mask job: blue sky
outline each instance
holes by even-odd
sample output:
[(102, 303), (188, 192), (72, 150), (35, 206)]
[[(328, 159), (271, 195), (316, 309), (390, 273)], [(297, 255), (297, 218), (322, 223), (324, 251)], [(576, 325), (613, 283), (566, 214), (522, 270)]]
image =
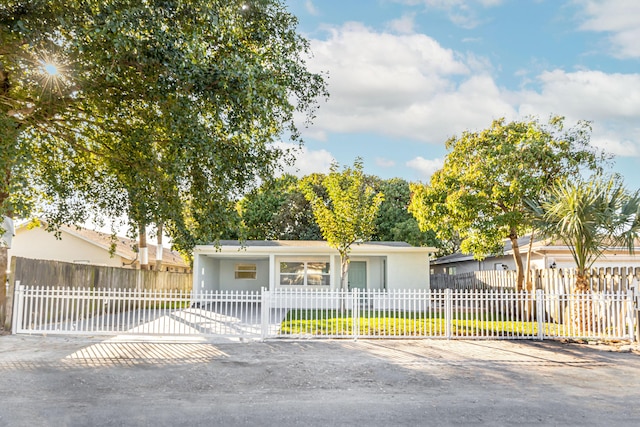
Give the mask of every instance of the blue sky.
[(592, 144), (616, 155), (615, 164), (609, 169), (623, 174), (628, 188), (640, 189), (640, 0), (286, 0), (289, 10), (299, 18), (299, 30), (310, 42), (313, 55), (308, 61), (310, 70), (327, 72), (330, 97), (327, 102), (322, 101), (314, 125), (304, 131), (305, 146), (298, 155), (297, 175), (327, 171), (332, 159), (349, 166), (358, 155), (364, 159), (365, 172), (385, 178), (401, 177), (410, 181), (428, 181), (430, 175), (441, 166), (446, 152), (444, 144), (447, 139), (464, 131), (485, 129), (498, 117), (514, 120), (534, 116), (545, 122), (551, 114), (566, 116), (568, 126), (579, 120), (590, 120), (593, 126)]

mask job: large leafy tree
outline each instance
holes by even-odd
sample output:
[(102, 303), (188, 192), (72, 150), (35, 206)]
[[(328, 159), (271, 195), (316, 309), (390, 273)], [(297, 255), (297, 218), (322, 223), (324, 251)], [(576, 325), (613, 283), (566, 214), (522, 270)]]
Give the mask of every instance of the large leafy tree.
[(411, 198), (410, 184), (406, 180), (399, 178), (392, 178), (385, 180), (374, 180), (374, 188), (378, 191), (384, 194), (384, 200), (380, 206), (378, 214), (375, 222), (376, 228), (371, 240), (380, 241), (403, 241), (415, 246), (434, 246), (442, 248), (442, 245), (432, 230), (420, 231), (417, 220), (409, 213), (408, 208)]
[(546, 126), (536, 120), (507, 122), (503, 119), (494, 121), (488, 129), (478, 132), (464, 132), (461, 136), (449, 139), (446, 144), (448, 151), (443, 167), (433, 175), (429, 185), (412, 185), (413, 196), (410, 209), (423, 230), (434, 229), (440, 238), (445, 240), (457, 233), (461, 239), (461, 251), (471, 253), (478, 259), (502, 252), (504, 239), (510, 239), (517, 268), (518, 290), (523, 288), (524, 270), (517, 239), (533, 228), (527, 212), (525, 200), (534, 198), (559, 179), (570, 177), (577, 178), (583, 169), (597, 170), (605, 157), (590, 146), (590, 125), (582, 121), (569, 130), (564, 130), (562, 117), (553, 117)]
[(543, 236), (563, 242), (570, 250), (577, 267), (577, 278), (573, 291), (580, 293), (589, 292), (588, 271), (596, 260), (600, 257), (605, 249), (612, 247), (626, 247), (629, 253), (633, 253), (637, 240), (640, 235), (640, 189), (630, 194), (624, 187), (620, 179), (616, 177), (605, 178), (597, 176), (589, 180), (575, 179), (560, 181), (535, 199), (526, 201), (534, 218), (534, 226)]
[(242, 220), (243, 228), (242, 234), (246, 239), (269, 240), (277, 239), (292, 240), (322, 240), (322, 235), (313, 215), (310, 203), (304, 196), (299, 188), (299, 180), (295, 176), (287, 174), (280, 177), (264, 182), (261, 186), (246, 194), (239, 203), (239, 208)]
[[(383, 193), (376, 193), (374, 189), (366, 183), (361, 159), (356, 159), (352, 167), (346, 167), (340, 172), (338, 163), (333, 163), (327, 176), (313, 175), (302, 180), (301, 188), (306, 198), (310, 203), (316, 220), (324, 237), (330, 246), (338, 250), (341, 260), (341, 290), (347, 290), (348, 284), (349, 253), (353, 244), (370, 240), (375, 230), (375, 219), (384, 197)], [(319, 183), (326, 192), (326, 198), (315, 189)]]
[[(0, 213), (25, 216), (39, 200), (50, 225), (83, 221), (88, 215), (125, 216), (141, 231), (151, 222), (164, 225), (178, 248), (187, 251), (196, 243), (215, 240), (228, 232), (230, 214), (237, 198), (260, 176), (270, 176), (285, 154), (271, 143), (284, 136), (300, 140), (296, 111), (311, 118), (317, 96), (326, 94), (322, 77), (307, 70), (304, 59), (309, 44), (295, 32), (296, 19), (287, 12), (280, 0), (168, 0), (115, 0), (111, 1), (9, 0), (0, 4), (0, 124), (1, 128), (0, 177)], [(6, 251), (0, 254), (0, 271), (6, 271)]]

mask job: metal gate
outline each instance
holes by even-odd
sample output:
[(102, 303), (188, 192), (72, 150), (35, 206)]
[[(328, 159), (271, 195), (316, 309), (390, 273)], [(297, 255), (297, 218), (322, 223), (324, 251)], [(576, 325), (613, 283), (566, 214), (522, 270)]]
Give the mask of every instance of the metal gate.
[(204, 292), (196, 294), (182, 291), (157, 291), (121, 289), (55, 288), (17, 286), (16, 291), (16, 305), (13, 315), (13, 333), (53, 334), (116, 335), (126, 334), (163, 335), (211, 335), (232, 338), (261, 339), (263, 324), (260, 292)]

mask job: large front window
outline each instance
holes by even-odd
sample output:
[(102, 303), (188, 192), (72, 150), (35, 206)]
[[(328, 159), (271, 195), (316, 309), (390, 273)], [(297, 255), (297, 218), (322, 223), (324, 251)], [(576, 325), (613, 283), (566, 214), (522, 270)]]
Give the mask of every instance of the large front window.
[(286, 262), (280, 262), (280, 286), (330, 286), (330, 263), (321, 261), (288, 261)]

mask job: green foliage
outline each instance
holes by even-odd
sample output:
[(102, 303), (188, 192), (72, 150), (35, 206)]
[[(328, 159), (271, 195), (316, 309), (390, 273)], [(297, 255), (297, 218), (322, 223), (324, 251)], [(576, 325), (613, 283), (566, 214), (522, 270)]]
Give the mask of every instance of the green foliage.
[(377, 191), (383, 193), (384, 199), (380, 207), (375, 223), (375, 231), (372, 237), (373, 241), (403, 241), (415, 246), (432, 246), (441, 248), (442, 244), (435, 236), (435, 232), (428, 230), (423, 232), (419, 228), (417, 220), (409, 213), (408, 208), (411, 199), (410, 186), (408, 182), (400, 178), (394, 178), (386, 180), (378, 181), (373, 184)]
[(413, 196), (409, 209), (416, 218), (422, 230), (430, 229), (436, 231), (438, 239), (447, 240), (458, 234), (461, 239), (461, 250), (466, 253), (473, 253), (478, 260), (488, 255), (501, 253), (504, 239), (510, 239), (514, 250), (514, 259), (518, 267), (520, 288), (524, 276), (516, 238), (531, 230), (532, 224), (527, 215), (525, 200), (534, 198), (560, 178), (577, 177), (583, 168), (597, 170), (604, 156), (596, 152), (589, 144), (590, 126), (582, 121), (574, 129), (564, 130), (562, 118), (553, 117), (547, 125), (541, 125), (537, 120), (506, 123), (502, 119), (493, 122), (491, 127), (480, 132), (466, 132), (447, 141), (448, 154), (443, 167), (432, 176), (430, 185), (412, 185)]
[[(356, 159), (353, 168), (347, 167), (340, 171), (337, 163), (332, 164), (330, 172), (327, 176), (312, 175), (302, 180), (300, 184), (302, 192), (310, 203), (317, 222), (324, 237), (330, 246), (337, 249), (341, 257), (342, 262), (341, 276), (342, 288), (346, 290), (346, 282), (348, 270), (348, 256), (351, 246), (357, 242), (370, 240), (375, 230), (375, 219), (384, 197), (383, 193), (376, 193), (372, 187), (366, 184), (365, 176), (362, 171), (363, 167), (361, 159)], [(316, 191), (319, 184), (326, 190), (326, 197)]]
[[(599, 175), (589, 180), (572, 179), (559, 182), (536, 199), (528, 200), (527, 204), (534, 219), (534, 225), (544, 236), (561, 241), (570, 249), (578, 270), (578, 276), (584, 278), (586, 272), (601, 255), (606, 248), (620, 246), (626, 247), (629, 253), (633, 253), (636, 242), (640, 234), (640, 189), (632, 193), (627, 192), (622, 183), (617, 177), (604, 178)], [(582, 285), (583, 281), (579, 279), (577, 285)]]
[(286, 240), (323, 240), (319, 228), (315, 221), (310, 204), (305, 198), (298, 186), (299, 182), (295, 176), (288, 174), (275, 179), (266, 181), (258, 188), (246, 194), (238, 204), (243, 226), (243, 235), (246, 239), (265, 240), (281, 239)]

